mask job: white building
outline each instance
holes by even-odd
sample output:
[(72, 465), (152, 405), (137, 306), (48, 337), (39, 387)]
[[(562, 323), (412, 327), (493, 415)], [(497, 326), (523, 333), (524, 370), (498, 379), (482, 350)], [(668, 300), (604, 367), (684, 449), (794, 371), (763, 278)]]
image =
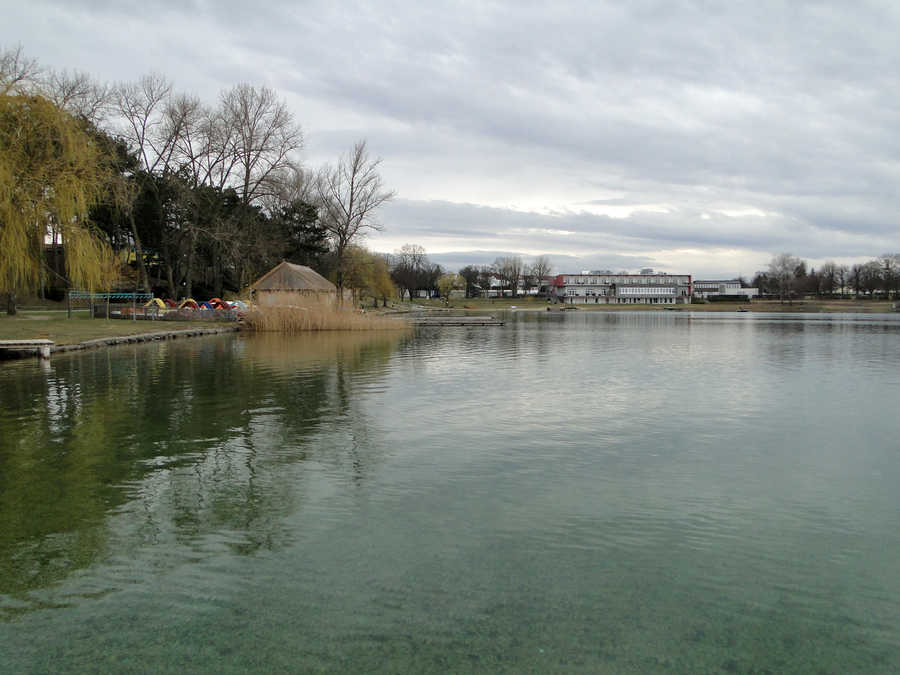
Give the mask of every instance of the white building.
[[(492, 273), (487, 279), (487, 284), (484, 283), (485, 279), (483, 278), (479, 279), (480, 296), (486, 298), (497, 297), (501, 297), (504, 295), (504, 283), (498, 275)], [(511, 290), (506, 289), (505, 294), (511, 296), (512, 294)]]
[(551, 288), (551, 297), (557, 302), (572, 304), (657, 304), (670, 305), (691, 303), (691, 275), (642, 274), (582, 273), (557, 275)]
[[(481, 297), (487, 298), (506, 297), (513, 297), (512, 289), (508, 287), (506, 282), (497, 274), (492, 274), (489, 279), (489, 287), (479, 286)], [(520, 297), (534, 296), (546, 291), (547, 287), (552, 285), (554, 277), (546, 277), (539, 280), (534, 280), (534, 284), (526, 289), (525, 278), (521, 276), (517, 284), (516, 295)], [(484, 279), (479, 280), (483, 283)]]
[(739, 280), (733, 279), (731, 280), (697, 280), (693, 282), (693, 292), (694, 296), (702, 298), (707, 298), (711, 296), (741, 296), (749, 300), (758, 295), (758, 288), (742, 288)]

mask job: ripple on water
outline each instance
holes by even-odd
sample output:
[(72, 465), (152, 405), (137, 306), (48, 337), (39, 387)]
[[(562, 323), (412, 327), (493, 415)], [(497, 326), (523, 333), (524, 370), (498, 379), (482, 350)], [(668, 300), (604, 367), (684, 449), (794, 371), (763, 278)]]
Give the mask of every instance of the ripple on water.
[(899, 461), (896, 451), (897, 321), (857, 318), (657, 316), (583, 313), (579, 316), (512, 316), (503, 328), (422, 330), (412, 337), (255, 336), (148, 345), (55, 358), (48, 374), (34, 363), (0, 371), (0, 653), (13, 655), (12, 670), (125, 670), (152, 663), (160, 670), (417, 670), (683, 672), (886, 672), (900, 660), (900, 542), (896, 526)]

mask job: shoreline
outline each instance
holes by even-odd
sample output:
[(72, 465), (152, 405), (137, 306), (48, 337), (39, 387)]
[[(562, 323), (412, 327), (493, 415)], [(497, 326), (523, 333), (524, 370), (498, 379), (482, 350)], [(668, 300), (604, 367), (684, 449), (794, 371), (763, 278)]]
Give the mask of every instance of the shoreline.
[[(890, 301), (818, 300), (795, 301), (791, 304), (767, 300), (742, 303), (734, 302), (720, 302), (677, 305), (609, 304), (551, 304), (538, 302), (532, 299), (508, 299), (489, 301), (483, 299), (454, 302), (450, 307), (436, 304), (422, 304), (410, 311), (423, 312), (439, 310), (455, 312), (498, 312), (503, 311), (528, 312), (558, 312), (563, 306), (569, 311), (610, 312), (659, 312), (666, 311), (710, 313), (736, 312), (740, 309), (752, 313), (854, 314), (895, 314)], [(568, 310), (572, 306), (577, 310)]]
[[(240, 332), (240, 325), (217, 328), (202, 327), (169, 331), (158, 331), (121, 336), (102, 337), (71, 344), (54, 345), (49, 348), (50, 354), (71, 352), (111, 346), (177, 339), (184, 337), (195, 337)], [(39, 351), (27, 348), (5, 350), (3, 357), (0, 361), (39, 357)]]

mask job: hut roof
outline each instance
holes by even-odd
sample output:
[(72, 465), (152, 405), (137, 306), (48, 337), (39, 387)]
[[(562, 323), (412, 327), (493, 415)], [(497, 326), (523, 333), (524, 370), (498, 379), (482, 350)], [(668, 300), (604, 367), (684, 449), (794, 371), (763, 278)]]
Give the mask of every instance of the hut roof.
[(255, 290), (312, 291), (319, 291), (336, 292), (336, 286), (311, 268), (283, 261), (255, 282), (251, 287)]

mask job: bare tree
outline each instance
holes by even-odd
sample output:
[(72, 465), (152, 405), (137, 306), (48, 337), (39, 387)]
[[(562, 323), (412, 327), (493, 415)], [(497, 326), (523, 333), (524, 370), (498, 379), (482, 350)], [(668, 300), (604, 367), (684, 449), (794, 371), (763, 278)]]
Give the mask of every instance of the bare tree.
[(789, 302), (792, 303), (792, 298), (793, 286), (797, 270), (800, 268), (801, 263), (800, 259), (788, 253), (782, 253), (775, 256), (769, 264), (769, 274), (777, 283), (782, 303), (787, 296), (789, 298)]
[(258, 202), (267, 213), (274, 213), (286, 206), (300, 202), (312, 205), (316, 205), (318, 198), (316, 187), (316, 176), (314, 172), (305, 169), (298, 164), (292, 164), (280, 172), (273, 192), (261, 198)]
[(509, 256), (501, 258), (497, 258), (493, 264), (499, 276), (510, 288), (514, 298), (518, 296), (518, 285), (523, 273), (523, 262), (521, 256)]
[(444, 273), (444, 269), (440, 264), (428, 262), (425, 267), (423, 275), (423, 286), (428, 292), (428, 297), (434, 297), (434, 294), (439, 294), (438, 280)]
[(531, 269), (533, 274), (543, 279), (551, 274), (553, 268), (549, 258), (546, 254), (536, 257)]
[(66, 70), (45, 72), (39, 65), (36, 59), (27, 58), (24, 54), (21, 44), (15, 48), (0, 50), (0, 96), (12, 93), (39, 93), (56, 105), (77, 117), (81, 117), (97, 125), (104, 116), (111, 97), (110, 89), (107, 85), (99, 84), (87, 73)]
[(316, 186), (322, 213), (322, 221), (332, 240), (336, 261), (336, 279), (339, 298), (342, 298), (345, 268), (344, 258), (347, 247), (367, 231), (382, 229), (375, 219), (375, 213), (380, 206), (394, 197), (395, 193), (384, 188), (379, 171), (380, 159), (370, 159), (365, 139), (355, 143), (353, 150), (333, 167), (326, 165), (319, 174)]
[(478, 282), (484, 297), (490, 297), (491, 285), (496, 272), (493, 266), (489, 265), (484, 265), (479, 269)]
[(532, 279), (532, 283), (540, 289), (543, 284), (545, 279), (551, 274), (553, 269), (548, 256), (544, 255), (537, 256), (529, 269), (529, 275)]
[(181, 171), (187, 176), (193, 187), (207, 183), (209, 176), (207, 168), (209, 155), (215, 151), (211, 146), (211, 140), (207, 133), (210, 112), (196, 97), (185, 95), (174, 95), (169, 98), (164, 109), (161, 130), (164, 135), (171, 138), (173, 148), (170, 158), (170, 168), (176, 171)]
[(834, 261), (826, 261), (819, 270), (819, 278), (821, 290), (831, 296), (832, 296), (837, 285), (838, 267)]
[(124, 124), (124, 135), (137, 152), (144, 170), (150, 173), (167, 166), (174, 150), (176, 134), (171, 124), (167, 123), (166, 113), (173, 86), (160, 74), (148, 74), (136, 82), (118, 85), (114, 90), (115, 107)]
[(21, 45), (15, 46), (17, 47), (0, 50), (0, 95), (5, 95), (25, 91), (33, 87), (41, 71), (40, 67), (36, 59), (27, 58)]
[(886, 297), (890, 298), (895, 295), (900, 288), (900, 254), (892, 253), (886, 253), (881, 256), (879, 260), (881, 268), (883, 287)]
[(858, 299), (861, 291), (863, 290), (863, 280), (864, 272), (863, 274), (864, 266), (861, 264), (855, 264), (850, 267), (848, 278), (849, 283), (854, 293), (854, 297)]
[(401, 300), (403, 300), (404, 294), (408, 293), (411, 302), (413, 300), (414, 292), (423, 285), (425, 271), (429, 263), (425, 249), (421, 246), (412, 244), (405, 244), (401, 249), (395, 252), (392, 261), (391, 277), (398, 288)]
[(46, 95), (54, 104), (76, 116), (98, 125), (105, 118), (112, 100), (112, 91), (108, 85), (98, 83), (89, 75), (83, 72), (62, 70), (63, 71), (51, 71), (43, 81), (43, 89)]
[(467, 265), (459, 270), (460, 276), (464, 279), (465, 283), (466, 298), (472, 297), (476, 297), (474, 289), (478, 282), (479, 274), (479, 270), (477, 266), (471, 265)]
[(883, 270), (880, 261), (876, 260), (872, 260), (862, 265), (862, 282), (864, 290), (868, 295), (873, 296), (878, 289), (883, 287)]
[(223, 120), (232, 133), (231, 142), (238, 172), (235, 183), (243, 203), (248, 204), (263, 196), (277, 191), (277, 180), (283, 171), (292, 167), (291, 155), (301, 148), (303, 140), (302, 133), (286, 103), (278, 99), (275, 91), (265, 87), (257, 88), (245, 83), (237, 85), (222, 95)]
[[(158, 188), (157, 182), (148, 179), (154, 172), (167, 170), (174, 151), (178, 131), (167, 119), (172, 87), (166, 78), (158, 74), (148, 74), (136, 82), (120, 84), (115, 87), (112, 94), (114, 111), (120, 116), (123, 127), (123, 135), (136, 153), (143, 171), (144, 186), (155, 192)], [(143, 245), (136, 226), (133, 208), (127, 208), (139, 271), (145, 290), (149, 290), (149, 280), (144, 261)], [(170, 292), (174, 293), (174, 283), (170, 271)], [(130, 192), (133, 198), (137, 197), (138, 191)], [(161, 209), (159, 218), (164, 218)]]
[(840, 297), (843, 298), (846, 292), (846, 289), (850, 274), (849, 268), (845, 265), (841, 265), (836, 268), (836, 282), (840, 293)]

